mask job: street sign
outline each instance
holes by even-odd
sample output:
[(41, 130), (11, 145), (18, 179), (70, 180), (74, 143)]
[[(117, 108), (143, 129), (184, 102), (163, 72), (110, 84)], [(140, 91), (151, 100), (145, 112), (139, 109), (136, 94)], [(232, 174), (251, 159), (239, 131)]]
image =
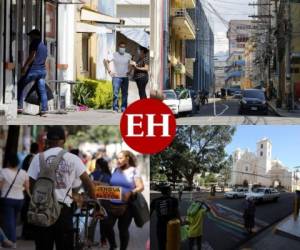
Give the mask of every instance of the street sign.
[(121, 200), (122, 198), (122, 189), (121, 187), (113, 186), (106, 186), (96, 185), (95, 190), (96, 197), (97, 199), (110, 200)]

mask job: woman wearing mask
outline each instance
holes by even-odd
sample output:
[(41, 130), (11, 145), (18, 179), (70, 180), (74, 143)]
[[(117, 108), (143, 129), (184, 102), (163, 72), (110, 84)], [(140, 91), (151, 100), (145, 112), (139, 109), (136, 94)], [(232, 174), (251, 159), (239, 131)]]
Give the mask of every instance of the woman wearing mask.
[(134, 155), (129, 151), (122, 151), (118, 154), (117, 161), (118, 166), (113, 173), (110, 182), (110, 186), (117, 186), (122, 188), (122, 200), (118, 201), (112, 199), (110, 208), (108, 212), (109, 214), (109, 228), (107, 236), (110, 244), (110, 250), (115, 249), (116, 244), (114, 230), (114, 226), (117, 220), (118, 221), (118, 225), (120, 240), (120, 250), (126, 250), (129, 242), (129, 227), (132, 221), (133, 215), (129, 208), (130, 201), (135, 194), (144, 191), (144, 184), (139, 172), (136, 167), (136, 160)]
[(9, 240), (13, 242), (14, 249), (16, 247), (16, 223), (17, 217), (21, 210), (23, 204), (24, 196), (24, 188), (29, 195), (29, 178), (26, 172), (22, 169), (18, 169), (19, 161), (17, 154), (12, 154), (8, 156), (8, 160), (7, 167), (2, 169), (0, 172), (0, 185), (2, 200), (2, 211), (4, 219), (4, 225), (3, 229)]
[(133, 64), (134, 70), (135, 68), (134, 76), (134, 80), (136, 81), (139, 93), (140, 99), (145, 99), (147, 98), (146, 91), (146, 86), (148, 82), (149, 78), (148, 74), (149, 68), (149, 64), (148, 49), (145, 48), (141, 46), (138, 49), (138, 60)]

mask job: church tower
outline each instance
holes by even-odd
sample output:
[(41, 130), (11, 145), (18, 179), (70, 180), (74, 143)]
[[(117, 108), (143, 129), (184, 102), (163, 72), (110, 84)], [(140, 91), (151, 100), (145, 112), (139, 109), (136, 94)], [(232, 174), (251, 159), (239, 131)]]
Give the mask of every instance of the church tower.
[(272, 150), (272, 145), (270, 140), (266, 138), (264, 138), (257, 142), (257, 155), (258, 163), (259, 165), (257, 170), (258, 173), (263, 175), (267, 173), (270, 169), (271, 171)]
[(237, 148), (239, 149), (236, 149), (232, 155), (233, 161), (233, 163), (231, 175), (231, 184), (234, 185), (236, 184), (238, 180), (238, 175), (240, 175), (236, 172), (239, 170), (237, 166), (237, 162), (241, 159), (243, 153), (241, 149)]

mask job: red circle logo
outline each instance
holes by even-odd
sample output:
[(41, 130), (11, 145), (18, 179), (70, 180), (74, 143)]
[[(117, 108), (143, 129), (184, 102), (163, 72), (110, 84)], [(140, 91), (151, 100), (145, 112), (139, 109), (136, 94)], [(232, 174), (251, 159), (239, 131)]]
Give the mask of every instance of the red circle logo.
[(121, 117), (120, 127), (122, 136), (127, 145), (134, 150), (143, 154), (154, 154), (160, 152), (170, 145), (174, 138), (176, 133), (176, 120), (171, 110), (162, 101), (155, 99), (144, 99), (135, 102), (128, 107)]

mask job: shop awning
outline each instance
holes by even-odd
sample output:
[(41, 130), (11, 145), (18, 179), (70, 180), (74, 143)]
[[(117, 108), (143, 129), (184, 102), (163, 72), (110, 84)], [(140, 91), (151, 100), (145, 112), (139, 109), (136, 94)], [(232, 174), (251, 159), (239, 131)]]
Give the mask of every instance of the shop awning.
[(105, 27), (99, 26), (94, 25), (81, 22), (77, 22), (76, 25), (76, 32), (79, 33), (94, 33), (101, 34), (112, 33), (112, 30)]
[(119, 30), (121, 34), (122, 34), (131, 40), (135, 42), (143, 47), (148, 48), (150, 47), (150, 35), (146, 32), (144, 28), (123, 28), (119, 29)]
[(81, 11), (81, 20), (84, 21), (91, 21), (106, 24), (124, 24), (124, 21), (118, 18), (113, 17), (108, 15), (105, 15), (99, 12), (92, 10), (84, 8), (82, 8)]

